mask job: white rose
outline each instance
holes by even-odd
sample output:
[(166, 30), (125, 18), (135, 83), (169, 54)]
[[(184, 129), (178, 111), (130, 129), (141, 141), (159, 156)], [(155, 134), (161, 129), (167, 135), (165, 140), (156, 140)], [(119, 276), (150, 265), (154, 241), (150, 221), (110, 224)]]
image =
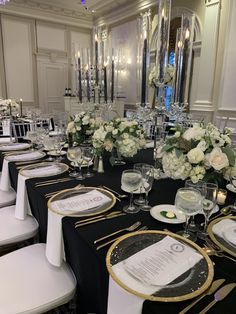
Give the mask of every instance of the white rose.
[(74, 121), (72, 121), (68, 123), (67, 128), (67, 133), (73, 132), (71, 131), (73, 130), (75, 126)]
[(220, 170), (224, 168), (229, 166), (229, 161), (226, 154), (222, 152), (220, 148), (219, 147), (215, 147), (211, 152), (209, 155), (209, 163), (214, 169), (219, 171)]
[(207, 144), (205, 140), (203, 140), (199, 142), (197, 146), (197, 148), (201, 149), (203, 152), (207, 149)]
[(204, 154), (202, 150), (199, 148), (197, 147), (192, 149), (188, 152), (187, 157), (188, 157), (188, 161), (192, 164), (197, 164), (201, 162), (204, 158)]
[(179, 138), (181, 134), (180, 131), (176, 131), (174, 135), (175, 138)]
[(197, 125), (193, 126), (195, 127), (191, 127), (184, 132), (183, 134), (183, 138), (188, 141), (193, 140), (191, 139), (197, 140), (201, 140), (201, 138), (203, 138), (205, 134), (205, 130)]

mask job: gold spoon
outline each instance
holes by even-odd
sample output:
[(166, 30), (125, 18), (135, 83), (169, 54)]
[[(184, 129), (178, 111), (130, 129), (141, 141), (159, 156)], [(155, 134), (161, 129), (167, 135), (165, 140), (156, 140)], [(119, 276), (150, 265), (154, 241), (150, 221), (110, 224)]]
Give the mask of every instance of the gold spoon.
[(220, 213), (210, 219), (209, 221), (211, 221), (221, 216), (221, 215), (225, 215), (226, 216), (230, 214), (232, 210), (233, 209), (228, 206), (225, 207), (220, 210)]

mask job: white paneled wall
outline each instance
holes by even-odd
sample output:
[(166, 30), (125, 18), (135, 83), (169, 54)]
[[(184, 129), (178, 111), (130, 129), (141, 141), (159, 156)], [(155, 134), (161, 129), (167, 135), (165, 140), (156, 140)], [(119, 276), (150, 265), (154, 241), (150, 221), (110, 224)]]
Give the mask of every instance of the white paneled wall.
[(49, 51), (56, 51), (67, 52), (66, 32), (66, 28), (62, 26), (51, 24), (46, 24), (38, 21), (37, 26), (37, 44), (38, 50), (42, 50), (41, 49)]
[(18, 99), (23, 98), (25, 102), (34, 103), (35, 99), (34, 86), (33, 59), (34, 46), (32, 34), (32, 21), (23, 19), (15, 18), (8, 16), (2, 16), (2, 27), (3, 45), (5, 61), (6, 82), (7, 88), (7, 98), (13, 98)]
[(51, 113), (55, 111), (64, 111), (64, 100), (63, 95), (65, 86), (67, 86), (67, 78), (68, 68), (67, 59), (58, 60), (55, 62), (51, 61), (49, 57), (37, 57), (38, 78), (39, 98), (39, 105), (43, 112)]

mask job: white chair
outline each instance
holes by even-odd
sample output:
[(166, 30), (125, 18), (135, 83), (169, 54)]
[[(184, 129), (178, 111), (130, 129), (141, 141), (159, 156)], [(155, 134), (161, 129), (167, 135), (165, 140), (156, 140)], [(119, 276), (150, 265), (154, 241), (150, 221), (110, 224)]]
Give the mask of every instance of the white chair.
[(45, 253), (45, 244), (40, 243), (25, 247), (0, 257), (0, 313), (5, 314), (26, 314), (43, 313), (67, 303), (73, 298), (76, 286), (76, 279), (70, 267), (64, 261), (60, 267), (56, 267), (51, 265), (46, 258)]
[(35, 131), (37, 127), (37, 123), (33, 122), (19, 121), (21, 122), (15, 121), (13, 121), (12, 124), (13, 135), (16, 140), (22, 139), (26, 137), (28, 131)]

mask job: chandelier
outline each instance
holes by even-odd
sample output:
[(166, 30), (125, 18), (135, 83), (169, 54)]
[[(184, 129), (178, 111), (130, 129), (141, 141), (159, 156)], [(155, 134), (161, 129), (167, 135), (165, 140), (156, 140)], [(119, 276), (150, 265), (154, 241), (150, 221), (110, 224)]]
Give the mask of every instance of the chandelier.
[(11, 0), (0, 0), (0, 5), (4, 5), (10, 1)]

